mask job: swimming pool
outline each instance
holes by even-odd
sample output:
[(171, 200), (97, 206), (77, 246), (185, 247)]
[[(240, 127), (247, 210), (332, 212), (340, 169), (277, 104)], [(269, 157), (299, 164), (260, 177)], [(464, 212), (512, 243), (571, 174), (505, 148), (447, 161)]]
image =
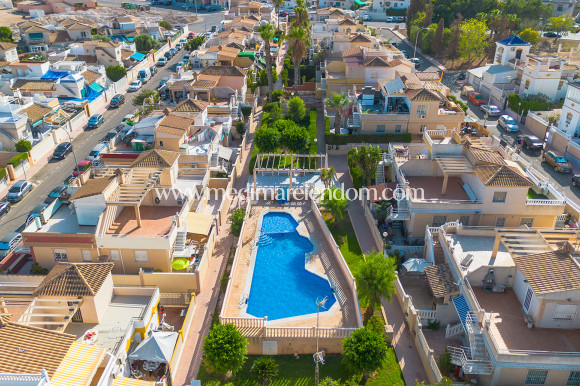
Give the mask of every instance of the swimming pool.
[(296, 229), (298, 224), (291, 214), (280, 212), (269, 212), (263, 216), (257, 251), (255, 258), (250, 291), (248, 299), (247, 313), (256, 317), (267, 317), (272, 320), (317, 313), (316, 300), (327, 296), (325, 308), (327, 311), (336, 301), (328, 281), (310, 272), (305, 269), (305, 258), (306, 254), (313, 251), (313, 245), (307, 238), (300, 235)]

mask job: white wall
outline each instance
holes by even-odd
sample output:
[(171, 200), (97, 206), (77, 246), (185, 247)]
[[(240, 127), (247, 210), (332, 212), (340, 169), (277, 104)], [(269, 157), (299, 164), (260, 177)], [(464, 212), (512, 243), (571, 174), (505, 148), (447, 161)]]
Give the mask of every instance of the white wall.
[(77, 214), (77, 218), (79, 225), (97, 225), (99, 218), (101, 214), (106, 208), (104, 196), (101, 194), (95, 196), (87, 197), (75, 200), (74, 200), (73, 204)]

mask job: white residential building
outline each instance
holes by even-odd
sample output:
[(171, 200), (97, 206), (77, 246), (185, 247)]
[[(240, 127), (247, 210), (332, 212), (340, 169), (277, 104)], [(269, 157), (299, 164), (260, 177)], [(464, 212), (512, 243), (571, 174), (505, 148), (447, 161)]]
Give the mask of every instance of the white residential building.
[(569, 83), (558, 125), (559, 130), (571, 136), (576, 137), (580, 134), (580, 82)]

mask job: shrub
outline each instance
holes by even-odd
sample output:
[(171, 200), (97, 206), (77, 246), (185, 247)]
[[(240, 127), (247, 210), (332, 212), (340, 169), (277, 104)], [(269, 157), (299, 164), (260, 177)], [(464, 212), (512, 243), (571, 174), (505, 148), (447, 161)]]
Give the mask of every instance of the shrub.
[(343, 145), (351, 143), (383, 144), (393, 142), (411, 142), (412, 137), (410, 133), (391, 133), (387, 134), (354, 134), (350, 135), (330, 134), (325, 135), (325, 140), (328, 145)]
[(264, 385), (268, 384), (274, 379), (278, 376), (279, 366), (276, 362), (272, 357), (263, 356), (256, 359), (253, 363), (250, 371), (254, 377), (258, 380), (259, 384)]
[(288, 103), (288, 110), (287, 114), (288, 118), (297, 123), (300, 123), (304, 119), (306, 111), (304, 101), (299, 97), (297, 96), (290, 99)]
[(451, 361), (451, 353), (447, 350), (449, 349), (445, 348), (445, 351), (439, 355), (438, 360), (438, 362), (439, 368), (442, 374), (452, 374), (456, 367)]
[(309, 134), (310, 138), (310, 146), (309, 153), (312, 154), (316, 154), (317, 152), (317, 144), (315, 140), (317, 139), (317, 111), (315, 110), (311, 110), (310, 113), (310, 123), (308, 129)]
[(384, 339), (379, 335), (369, 329), (363, 328), (359, 328), (351, 334), (348, 338), (344, 339), (343, 346), (343, 360), (348, 367), (356, 374), (363, 374), (366, 376), (379, 368), (386, 357), (388, 348)]
[(429, 319), (427, 323), (427, 328), (433, 331), (437, 331), (440, 327), (440, 322), (436, 320)]
[(511, 94), (508, 98), (508, 104), (509, 108), (516, 112), (517, 114), (522, 115), (526, 115), (528, 111), (546, 111), (552, 109), (552, 104), (544, 102), (532, 101), (520, 98), (517, 94)]
[(407, 12), (407, 9), (405, 8), (388, 8), (386, 12), (386, 15), (391, 16), (406, 16)]
[(0, 168), (0, 180), (4, 179), (5, 178), (7, 173), (5, 168)]
[(330, 135), (330, 118), (327, 116), (325, 116), (325, 135)]
[(247, 119), (250, 115), (252, 111), (252, 107), (250, 106), (242, 106), (241, 109), (243, 116)]
[(10, 159), (7, 163), (8, 164), (14, 166), (12, 167), (16, 167), (19, 166), (23, 161), (28, 159), (28, 154), (26, 153), (19, 153)]
[(272, 94), (272, 100), (275, 102), (279, 102), (280, 100), (284, 95), (284, 91), (282, 90), (274, 90)]
[(148, 34), (141, 34), (134, 37), (134, 41), (136, 46), (136, 50), (139, 52), (149, 52), (150, 50), (159, 48), (161, 45), (161, 43), (155, 40)]
[(164, 20), (158, 23), (159, 26), (165, 28), (167, 30), (172, 30), (173, 28), (172, 24), (169, 22)]
[(381, 319), (378, 315), (372, 315), (367, 321), (365, 328), (367, 328), (382, 336), (385, 334), (384, 324)]
[(111, 81), (116, 82), (123, 78), (127, 73), (126, 69), (122, 66), (118, 65), (114, 66), (110, 66), (106, 67), (105, 71), (107, 76)]
[(32, 275), (45, 275), (48, 273), (48, 269), (46, 268), (41, 267), (38, 263), (33, 263), (30, 273)]
[(229, 218), (231, 222), (231, 233), (235, 235), (235, 236), (239, 236), (244, 220), (246, 212), (244, 208), (241, 208), (234, 210), (232, 214)]
[(247, 341), (240, 333), (233, 324), (216, 324), (211, 327), (208, 336), (204, 338), (203, 347), (203, 354), (204, 352), (203, 362), (209, 370), (221, 374), (225, 374), (231, 371), (234, 374), (240, 370), (247, 358)]
[(275, 102), (269, 103), (271, 102), (267, 103), (263, 106), (263, 112), (271, 112), (274, 108), (277, 103)]
[(275, 152), (279, 148), (281, 135), (279, 131), (272, 127), (263, 126), (255, 132), (255, 144), (260, 151), (267, 153)]
[(291, 152), (299, 153), (308, 148), (310, 143), (308, 131), (305, 128), (300, 126), (295, 125), (285, 128), (281, 136), (281, 141), (285, 148)]
[(21, 153), (30, 151), (32, 149), (32, 145), (30, 141), (24, 139), (20, 139), (17, 143), (16, 141), (15, 147), (17, 152)]
[(238, 134), (243, 135), (245, 132), (245, 125), (243, 121), (239, 120), (237, 120), (236, 125), (236, 130)]

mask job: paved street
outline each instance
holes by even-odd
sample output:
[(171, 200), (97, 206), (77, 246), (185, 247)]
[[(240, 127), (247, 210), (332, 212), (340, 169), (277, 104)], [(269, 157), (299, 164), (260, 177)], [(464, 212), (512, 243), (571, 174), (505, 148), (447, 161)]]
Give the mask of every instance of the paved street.
[[(50, 191), (57, 186), (62, 184), (65, 179), (70, 176), (75, 165), (73, 154), (69, 154), (63, 161), (51, 161), (33, 176), (27, 175), (28, 179), (35, 184), (35, 189), (21, 202), (12, 206), (12, 210), (0, 220), (0, 238), (13, 231), (21, 231), (30, 211), (38, 204), (43, 202)], [(85, 159), (94, 146), (100, 142), (107, 132), (120, 124), (123, 117), (135, 111), (136, 107), (132, 105), (132, 98), (139, 93), (127, 93), (125, 103), (120, 108), (108, 110), (104, 113), (105, 121), (97, 130), (84, 131), (73, 140), (73, 145), (76, 157), (78, 161)], [(159, 71), (142, 89), (155, 89), (163, 77), (168, 77), (178, 62), (182, 60), (184, 53), (182, 49), (165, 67), (159, 67)], [(189, 26), (190, 30), (196, 33), (206, 32), (205, 25), (212, 26), (224, 18), (222, 13), (203, 14), (203, 19)]]

